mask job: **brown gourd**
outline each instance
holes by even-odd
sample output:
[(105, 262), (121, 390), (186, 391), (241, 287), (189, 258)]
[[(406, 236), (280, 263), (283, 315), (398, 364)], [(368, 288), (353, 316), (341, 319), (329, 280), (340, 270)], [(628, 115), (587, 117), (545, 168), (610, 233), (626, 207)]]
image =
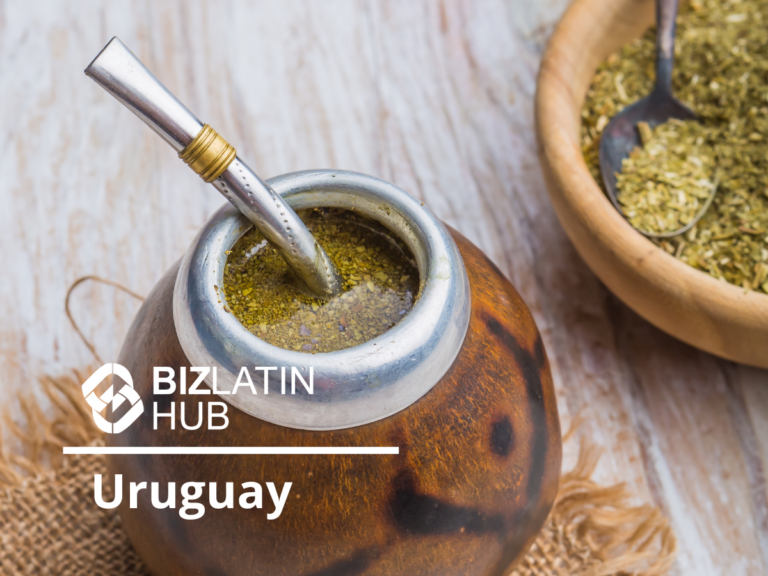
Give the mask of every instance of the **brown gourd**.
[[(119, 511), (132, 542), (154, 575), (231, 576), (262, 574), (273, 576), (501, 576), (525, 553), (543, 525), (556, 496), (561, 460), (561, 437), (552, 378), (542, 340), (530, 312), (511, 284), (481, 251), (460, 234), (451, 230), (467, 269), (471, 293), (471, 311), (468, 332), (458, 356), (443, 378), (421, 399), (390, 417), (362, 426), (326, 432), (307, 431), (271, 424), (230, 406), (226, 430), (170, 430), (166, 424), (155, 430), (150, 409), (123, 433), (108, 436), (110, 446), (400, 446), (400, 455), (239, 456), (225, 455), (122, 455), (109, 457), (110, 473), (122, 474), (123, 482), (175, 481), (177, 486), (185, 482), (293, 482), (289, 500), (278, 520), (269, 521), (261, 511), (238, 509), (209, 510), (200, 520), (182, 520), (176, 510), (150, 507), (148, 489), (140, 492), (135, 510), (124, 497)], [(174, 330), (172, 302), (178, 263), (159, 281), (134, 320), (118, 361), (132, 373), (135, 388), (145, 403), (190, 400), (177, 394), (152, 398), (153, 366), (190, 366)], [(216, 397), (200, 396), (195, 398), (208, 403)]]
[[(395, 186), (372, 176), (337, 170), (307, 170), (262, 181), (246, 165), (231, 145), (177, 101), (118, 39), (111, 40), (85, 72), (167, 140), (191, 168), (235, 205), (218, 211), (202, 229), (181, 262), (166, 273), (141, 308), (129, 332), (118, 362), (129, 371), (135, 391), (149, 410), (107, 440), (112, 447), (398, 447), (397, 455), (114, 455), (108, 461), (114, 480), (145, 487), (118, 505), (126, 529), (144, 563), (158, 576), (385, 576), (503, 576), (532, 543), (545, 521), (556, 496), (561, 460), (561, 442), (555, 395), (543, 343), (528, 309), (510, 283), (484, 255), (460, 234), (447, 230), (423, 204)], [(341, 287), (337, 266), (294, 211), (314, 208), (343, 208), (373, 218), (402, 240), (415, 256), (420, 278), (418, 301), (403, 319), (379, 336), (343, 350), (309, 355), (267, 343), (234, 318), (221, 291), (224, 255), (253, 225), (312, 293), (324, 297), (338, 295)], [(212, 510), (195, 520), (183, 519), (177, 509), (152, 507), (148, 483), (169, 484), (262, 482), (293, 486), (280, 516), (270, 521), (260, 510), (237, 507)], [(223, 429), (154, 426), (155, 415), (191, 399), (180, 393), (154, 394), (154, 367), (181, 368), (219, 366), (227, 392), (229, 426)], [(318, 391), (289, 396), (239, 395), (235, 376), (260, 360), (292, 365), (291, 371), (318, 369)], [(193, 396), (207, 413), (218, 396)]]

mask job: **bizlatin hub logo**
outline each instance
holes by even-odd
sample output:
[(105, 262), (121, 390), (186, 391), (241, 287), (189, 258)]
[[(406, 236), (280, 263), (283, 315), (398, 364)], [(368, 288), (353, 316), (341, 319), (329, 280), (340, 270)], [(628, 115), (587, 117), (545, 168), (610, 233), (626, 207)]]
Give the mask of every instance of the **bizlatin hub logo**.
[[(131, 373), (123, 366), (116, 363), (107, 363), (99, 368), (82, 386), (83, 394), (87, 403), (91, 406), (93, 419), (99, 429), (110, 434), (117, 434), (125, 430), (140, 417), (144, 410), (143, 402), (134, 388)], [(111, 402), (113, 413), (126, 401), (130, 403), (131, 407), (117, 422), (112, 423), (107, 420), (100, 414)], [(97, 387), (106, 379), (114, 375), (122, 379), (125, 383), (117, 393), (114, 392), (114, 377), (110, 386), (99, 396), (96, 392)]]
[[(82, 384), (82, 391), (97, 426), (107, 434), (118, 434), (128, 429), (144, 412), (144, 403), (134, 387), (134, 381), (128, 369), (117, 363), (108, 363), (101, 367)], [(399, 455), (399, 447), (320, 446), (273, 447), (261, 446), (80, 446), (63, 448), (63, 454), (82, 455), (190, 455), (215, 457), (222, 455), (254, 456), (287, 455)], [(181, 502), (177, 513), (185, 520), (199, 520), (206, 512), (206, 506), (201, 501), (207, 488), (210, 507), (216, 510), (238, 507), (244, 509), (263, 508), (264, 492), (259, 481), (244, 482), (236, 488), (233, 482), (185, 482), (180, 487)], [(150, 506), (156, 509), (177, 509), (176, 482), (167, 482), (161, 498), (160, 482), (129, 482), (127, 493), (127, 505), (131, 508)], [(179, 374), (178, 391), (182, 394), (231, 394), (216, 389), (215, 369), (190, 367), (188, 371), (198, 373), (198, 378), (188, 389), (184, 367)], [(114, 474), (114, 497), (110, 503), (104, 499), (102, 474), (94, 474), (94, 500), (99, 507), (109, 509), (118, 507), (123, 501), (123, 474)], [(287, 502), (293, 482), (284, 482), (281, 490), (272, 482), (265, 482), (266, 490), (274, 511), (266, 513), (268, 521), (279, 518)], [(169, 395), (177, 391), (173, 370), (167, 367), (156, 367), (153, 371), (153, 395)], [(208, 402), (209, 410), (211, 405), (223, 405), (224, 413), (209, 413), (208, 430), (212, 432), (226, 428), (230, 420), (225, 416), (227, 402)], [(127, 402), (129, 407), (116, 422), (109, 422), (101, 413), (111, 404), (113, 414)], [(232, 394), (240, 387), (256, 392), (249, 374), (241, 372)], [(158, 430), (158, 418), (169, 418), (170, 430), (175, 430), (173, 413), (160, 414), (154, 401), (153, 429)], [(179, 415), (183, 429), (194, 430), (202, 426), (202, 406), (198, 405), (200, 417), (196, 426), (189, 426), (184, 419), (184, 403), (181, 403)], [(96, 388), (107, 379), (116, 375), (124, 383), (115, 391), (117, 381), (113, 378), (108, 388), (99, 395)], [(280, 389), (283, 394), (288, 393), (285, 372), (282, 368)], [(200, 385), (209, 373), (214, 378), (210, 389)], [(255, 368), (265, 371), (265, 395), (267, 391), (266, 377), (269, 372), (278, 368)], [(300, 383), (312, 393), (312, 373), (310, 370), (310, 383)], [(225, 424), (212, 426), (211, 418), (223, 419)], [(291, 393), (295, 393), (295, 381), (291, 378)], [(290, 368), (291, 377), (297, 368)]]

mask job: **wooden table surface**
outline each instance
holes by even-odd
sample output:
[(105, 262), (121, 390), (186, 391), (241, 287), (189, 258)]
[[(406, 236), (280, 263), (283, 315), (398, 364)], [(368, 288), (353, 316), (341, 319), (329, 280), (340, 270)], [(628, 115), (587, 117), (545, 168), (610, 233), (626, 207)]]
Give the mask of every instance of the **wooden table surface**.
[[(222, 198), (198, 179), (154, 133), (83, 75), (82, 70), (113, 35), (119, 36), (192, 111), (218, 129), (263, 178), (306, 168), (333, 167), (370, 173), (398, 184), (485, 250), (513, 282), (534, 312), (552, 363), (564, 429), (577, 414), (587, 419), (581, 431), (605, 449), (596, 477), (602, 482), (628, 481), (641, 501), (655, 502), (671, 519), (681, 547), (674, 575), (768, 574), (768, 373), (717, 359), (668, 337), (631, 312), (599, 283), (570, 245), (549, 203), (537, 160), (532, 105), (538, 64), (547, 39), (568, 0), (245, 2), (142, 2), (0, 0), (0, 239), (3, 279), (0, 285), (0, 385), (8, 400), (14, 391), (33, 388), (37, 375), (58, 374), (95, 362), (67, 321), (62, 307), (67, 286), (81, 275), (98, 274), (145, 294), (183, 251)], [(77, 288), (72, 310), (106, 362), (115, 359), (138, 302), (110, 288), (91, 284)], [(576, 446), (567, 445), (565, 466), (573, 464)]]

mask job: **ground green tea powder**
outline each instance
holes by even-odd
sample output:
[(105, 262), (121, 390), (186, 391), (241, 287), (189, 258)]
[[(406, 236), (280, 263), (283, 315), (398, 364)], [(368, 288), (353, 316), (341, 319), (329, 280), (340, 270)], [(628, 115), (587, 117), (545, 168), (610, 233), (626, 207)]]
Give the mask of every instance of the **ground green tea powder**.
[[(737, 1), (693, 0), (682, 8), (678, 21), (673, 87), (676, 96), (696, 113), (702, 122), (670, 123), (645, 133), (646, 144), (625, 161), (618, 197), (630, 222), (637, 228), (651, 232), (662, 232), (689, 223), (714, 182), (720, 183), (712, 205), (692, 230), (673, 238), (652, 240), (661, 248), (690, 265), (746, 289), (768, 291), (768, 31), (768, 0)], [(655, 29), (626, 46), (600, 66), (588, 92), (582, 114), (582, 142), (585, 159), (598, 184), (602, 186), (598, 158), (599, 138), (609, 119), (626, 106), (649, 94), (653, 86), (655, 54)]]
[(310, 353), (335, 351), (357, 345), (381, 335), (403, 318), (411, 309), (419, 288), (419, 274), (410, 251), (381, 224), (353, 212), (324, 209), (317, 209), (298, 213), (337, 267), (342, 279), (343, 293), (329, 300), (318, 299), (307, 293), (294, 277), (275, 249), (255, 230), (249, 231), (237, 242), (228, 256), (224, 277), (224, 292), (227, 306), (243, 325), (260, 338), (273, 345), (292, 350)]

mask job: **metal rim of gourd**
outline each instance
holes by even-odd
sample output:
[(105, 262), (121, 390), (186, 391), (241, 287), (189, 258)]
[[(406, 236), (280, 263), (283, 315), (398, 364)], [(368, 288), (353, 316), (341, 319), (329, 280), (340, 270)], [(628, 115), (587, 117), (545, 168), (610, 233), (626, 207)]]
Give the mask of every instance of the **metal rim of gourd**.
[[(418, 201), (394, 185), (373, 177), (348, 171), (318, 170), (285, 174), (267, 182), (295, 210), (323, 207), (350, 209), (379, 221), (403, 240), (415, 257), (421, 280), (420, 294), (412, 310), (395, 326), (378, 337), (357, 346), (328, 353), (309, 354), (276, 347), (258, 338), (225, 309), (223, 278), (228, 249), (253, 225), (232, 206), (226, 205), (216, 212), (201, 230), (183, 258), (173, 291), (173, 317), (178, 338), (191, 366), (216, 367), (216, 390), (223, 392), (222, 399), (250, 415), (282, 426), (311, 430), (332, 430), (368, 424), (403, 410), (429, 392), (453, 364), (463, 344), (470, 317), (470, 291), (466, 270), (455, 242), (443, 224)], [(313, 395), (308, 394), (297, 377), (295, 394), (291, 393), (291, 366), (308, 382), (310, 365), (313, 369)], [(233, 390), (243, 367), (247, 367), (257, 394), (247, 387), (239, 387), (236, 394), (226, 394)], [(275, 367), (269, 374), (269, 394), (264, 394), (263, 371), (255, 368)], [(286, 367), (286, 394), (280, 394), (281, 368)]]

